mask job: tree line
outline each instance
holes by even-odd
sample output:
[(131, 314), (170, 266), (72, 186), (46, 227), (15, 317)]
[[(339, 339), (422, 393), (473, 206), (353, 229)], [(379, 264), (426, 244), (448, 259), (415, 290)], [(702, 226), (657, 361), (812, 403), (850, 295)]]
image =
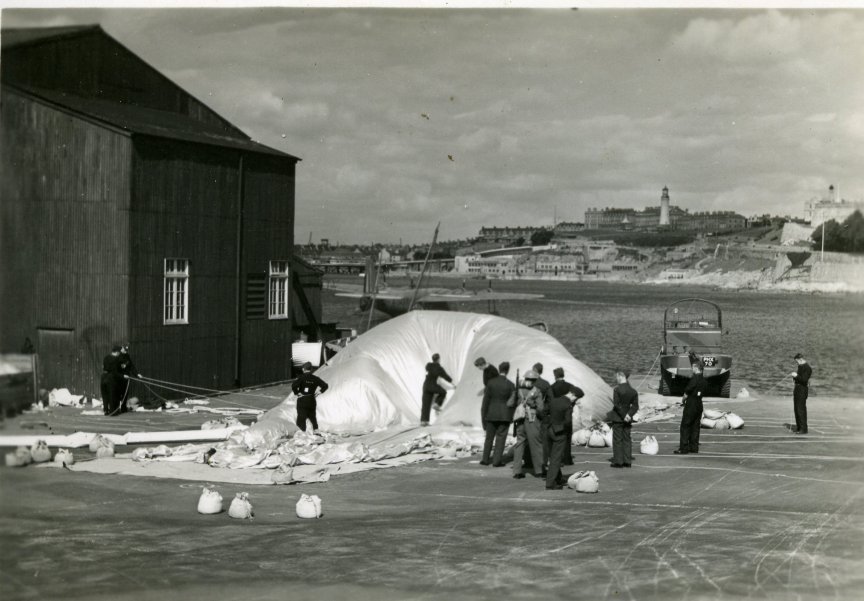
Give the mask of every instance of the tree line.
[[(836, 252), (864, 253), (864, 217), (861, 212), (857, 210), (841, 223), (833, 219), (824, 222), (824, 250)], [(811, 235), (816, 249), (822, 248), (823, 226), (819, 225)]]

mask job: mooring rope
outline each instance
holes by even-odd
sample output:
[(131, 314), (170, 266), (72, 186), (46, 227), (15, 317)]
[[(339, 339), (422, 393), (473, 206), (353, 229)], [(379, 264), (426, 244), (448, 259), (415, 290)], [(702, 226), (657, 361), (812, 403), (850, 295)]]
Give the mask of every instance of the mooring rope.
[[(213, 389), (160, 380), (153, 378), (143, 376), (139, 379), (130, 376), (130, 379), (145, 382), (146, 381), (150, 383), (177, 386), (191, 391), (198, 390), (219, 395), (231, 394), (276, 400), (281, 400), (284, 398), (270, 395), (266, 395), (249, 392), (244, 392), (243, 388), (223, 390)], [(262, 387), (289, 382), (285, 380), (259, 385)]]
[[(159, 395), (156, 391), (152, 389), (153, 386), (180, 393), (187, 396), (187, 400), (209, 400), (217, 397), (204, 395), (170, 385), (175, 383), (166, 383), (149, 378), (147, 380), (136, 378), (130, 376), (129, 380), (134, 380), (140, 382), (151, 392), (157, 397), (164, 402), (174, 402)], [(224, 404), (244, 408), (256, 410), (260, 410), (262, 408), (229, 400), (219, 395), (218, 399)], [(265, 398), (283, 401), (282, 397), (278, 397), (261, 395), (251, 395), (261, 398)], [(235, 393), (220, 391), (215, 391), (221, 394), (238, 394)], [(181, 383), (176, 386), (183, 386)]]
[(653, 372), (654, 368), (662, 353), (662, 348), (658, 352), (648, 372), (644, 377), (637, 388), (641, 389), (644, 384)]

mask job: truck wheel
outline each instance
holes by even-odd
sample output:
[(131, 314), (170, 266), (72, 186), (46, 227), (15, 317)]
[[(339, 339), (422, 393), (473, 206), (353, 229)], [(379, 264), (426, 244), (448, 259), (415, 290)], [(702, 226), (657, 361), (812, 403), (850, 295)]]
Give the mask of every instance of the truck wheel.
[(665, 378), (661, 375), (659, 384), (658, 389), (660, 395), (665, 396), (669, 396), (671, 393), (670, 387), (668, 383)]
[(727, 373), (723, 382), (720, 393), (720, 397), (726, 398), (730, 398), (731, 388), (731, 372), (727, 372)]

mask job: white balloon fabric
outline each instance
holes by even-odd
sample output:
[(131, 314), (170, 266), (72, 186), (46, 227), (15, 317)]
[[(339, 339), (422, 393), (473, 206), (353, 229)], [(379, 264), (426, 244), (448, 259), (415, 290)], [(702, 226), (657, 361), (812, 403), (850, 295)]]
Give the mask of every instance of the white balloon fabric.
[[(517, 369), (522, 375), (538, 362), (544, 365), (544, 376), (551, 381), (553, 368), (563, 367), (566, 380), (582, 389), (586, 395), (580, 402), (579, 421), (588, 424), (603, 417), (611, 408), (611, 388), (592, 370), (576, 359), (552, 336), (522, 324), (496, 316), (461, 312), (433, 311), (413, 311), (377, 326), (346, 346), (329, 363), (315, 372), (331, 386), (317, 400), (317, 418), (322, 429), (333, 432), (362, 433), (394, 426), (419, 423), (425, 366), (436, 352), (441, 355), (441, 364), (454, 380), (454, 390), (448, 393), (442, 409), (433, 419), (439, 424), (480, 426), (481, 397), (477, 394), (483, 387), (482, 372), (474, 366), (474, 360), (480, 356), (493, 366), (505, 360), (511, 363), (510, 380), (514, 379)], [(293, 395), (263, 416), (243, 437), (247, 445), (256, 446), (296, 433), (296, 399)]]

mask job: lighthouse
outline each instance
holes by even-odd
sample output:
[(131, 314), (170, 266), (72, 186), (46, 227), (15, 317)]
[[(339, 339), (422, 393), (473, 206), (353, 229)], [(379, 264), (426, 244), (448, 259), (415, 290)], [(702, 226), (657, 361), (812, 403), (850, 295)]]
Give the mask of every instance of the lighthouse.
[(666, 226), (670, 225), (669, 213), (669, 209), (670, 201), (668, 187), (664, 186), (662, 192), (660, 208), (659, 226)]

